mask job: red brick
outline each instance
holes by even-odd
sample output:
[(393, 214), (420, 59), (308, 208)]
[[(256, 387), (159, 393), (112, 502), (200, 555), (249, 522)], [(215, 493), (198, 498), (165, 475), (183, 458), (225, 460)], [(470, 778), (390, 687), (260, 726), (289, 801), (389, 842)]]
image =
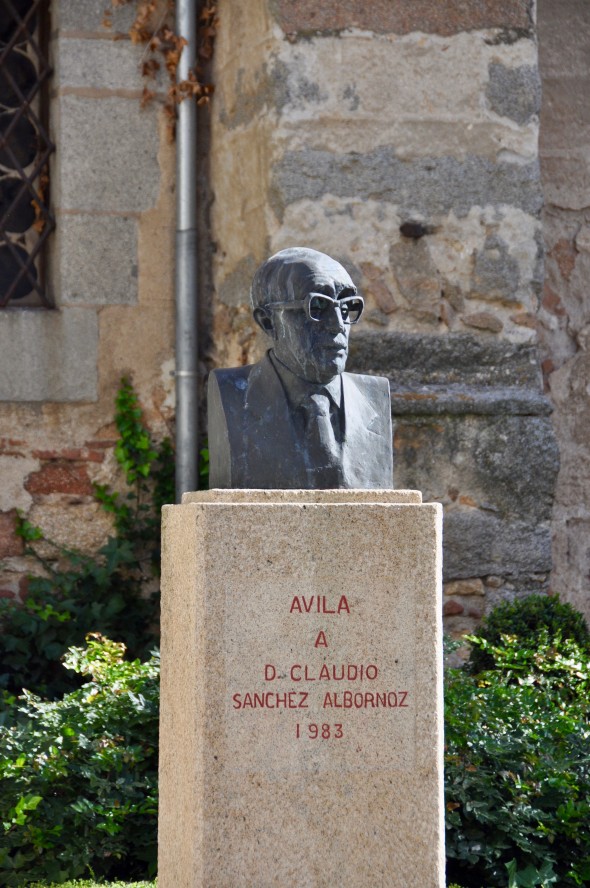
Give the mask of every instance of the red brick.
[(549, 257), (555, 260), (563, 278), (569, 281), (575, 266), (577, 252), (572, 241), (566, 238), (562, 238), (554, 244), (549, 253)]
[(544, 309), (556, 316), (565, 316), (566, 312), (558, 294), (547, 284), (545, 284), (543, 292), (542, 305)]
[(6, 512), (0, 512), (0, 558), (11, 557), (22, 555), (24, 551), (24, 543), (21, 537), (17, 536), (15, 529), (16, 509)]
[(424, 0), (321, 0), (276, 0), (273, 5), (279, 23), (286, 34), (317, 32), (332, 32), (354, 27), (379, 33), (404, 34), (417, 31), (447, 35), (473, 30), (493, 28), (532, 30), (531, 13), (531, 0)]
[(85, 465), (78, 465), (62, 461), (48, 463), (38, 471), (29, 475), (25, 483), (25, 489), (32, 494), (44, 494), (59, 493), (81, 495), (92, 495), (93, 491)]
[(444, 603), (443, 608), (443, 616), (452, 616), (461, 614), (464, 612), (464, 608), (462, 604), (453, 600), (449, 600)]

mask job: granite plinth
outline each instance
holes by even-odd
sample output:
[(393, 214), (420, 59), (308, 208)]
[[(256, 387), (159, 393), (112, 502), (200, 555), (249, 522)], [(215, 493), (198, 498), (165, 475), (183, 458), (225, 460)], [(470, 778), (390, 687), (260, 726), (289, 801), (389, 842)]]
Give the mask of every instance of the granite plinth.
[(159, 888), (253, 888), (305, 886), (312, 888), (444, 888), (442, 748), (441, 506), (421, 503), (415, 491), (223, 491), (186, 495), (183, 505), (163, 508), (162, 681)]

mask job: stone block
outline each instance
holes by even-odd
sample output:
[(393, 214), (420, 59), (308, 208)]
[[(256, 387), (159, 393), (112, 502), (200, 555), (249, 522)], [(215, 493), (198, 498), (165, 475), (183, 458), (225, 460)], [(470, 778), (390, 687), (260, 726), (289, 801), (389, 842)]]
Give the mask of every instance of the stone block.
[(463, 324), (472, 327), (493, 333), (497, 333), (501, 332), (503, 328), (503, 324), (498, 316), (488, 311), (469, 313), (461, 318)]
[(286, 33), (306, 37), (315, 33), (340, 31), (345, 29), (354, 28), (382, 33), (402, 34), (415, 31), (448, 35), (463, 31), (496, 28), (505, 30), (514, 29), (519, 33), (530, 33), (532, 28), (531, 14), (532, 0), (496, 0), (484, 3), (466, 3), (461, 0), (448, 0), (443, 4), (436, 0), (373, 0), (369, 3), (364, 0), (325, 0), (320, 4), (311, 0), (276, 0), (274, 8), (279, 24)]
[(59, 169), (57, 203), (59, 208), (84, 211), (99, 210), (110, 212), (141, 212), (154, 206), (158, 197), (160, 178), (158, 159), (159, 140), (155, 110), (142, 110), (137, 99), (125, 99), (117, 97), (89, 98), (66, 94), (59, 99), (59, 139), (61, 158)]
[[(437, 415), (432, 417), (400, 416), (395, 420), (395, 483), (402, 487), (413, 487), (420, 481), (425, 498), (450, 504), (467, 496), (475, 509), (483, 509), (491, 516), (510, 521), (528, 521), (532, 527), (550, 518), (555, 481), (559, 465), (557, 448), (550, 418), (518, 415), (498, 416), (476, 415), (454, 416)], [(476, 577), (499, 572), (491, 569), (487, 571), (475, 571), (467, 576)]]
[(513, 68), (497, 63), (492, 63), (489, 68), (489, 83), (485, 93), (492, 111), (501, 116), (507, 117), (522, 125), (527, 124), (533, 116), (539, 114), (541, 103), (541, 84), (538, 69), (532, 66), (520, 66)]
[[(569, 210), (585, 210), (590, 204), (590, 148), (555, 149), (546, 146), (544, 139), (541, 143), (541, 166), (546, 204)], [(540, 128), (543, 134), (543, 121)]]
[(414, 240), (404, 238), (392, 247), (390, 253), (390, 261), (400, 293), (414, 309), (418, 316), (429, 317), (438, 319), (440, 309), (441, 289), (441, 282), (440, 277), (430, 255), (427, 245), (422, 239)]
[(590, 71), (585, 74), (579, 73), (577, 77), (551, 76), (543, 76), (543, 112), (540, 136), (542, 152), (559, 150), (567, 152), (586, 149), (590, 140), (590, 110), (584, 99), (590, 89)]
[(53, 544), (70, 549), (74, 548), (84, 553), (95, 556), (98, 549), (106, 543), (109, 535), (113, 533), (112, 516), (105, 512), (104, 507), (89, 497), (80, 497), (76, 495), (57, 494), (44, 497), (33, 505), (28, 516), (31, 523), (41, 528), (45, 539), (53, 542), (40, 541), (36, 547), (40, 555), (53, 560), (60, 555)]
[(536, 525), (526, 521), (504, 521), (498, 516), (477, 510), (446, 512), (444, 522), (444, 575), (445, 581), (495, 573), (517, 578), (523, 576), (528, 577), (531, 572), (546, 573), (551, 569), (551, 536), (549, 522)]
[(145, 55), (144, 46), (132, 44), (130, 40), (99, 40), (70, 38), (59, 40), (57, 48), (58, 67), (57, 72), (57, 82), (60, 88), (67, 87), (86, 88), (101, 90), (124, 90), (142, 92), (144, 84), (141, 72), (141, 65)]
[(489, 82), (489, 66), (494, 62), (512, 72), (514, 66), (535, 69), (536, 48), (532, 40), (521, 41), (517, 47), (491, 47), (478, 35), (462, 33), (445, 39), (443, 52), (440, 37), (415, 34), (396, 39), (394, 52), (390, 40), (370, 38), (367, 33), (352, 32), (342, 37), (334, 36), (292, 44), (284, 40), (268, 63), (260, 61), (258, 69), (244, 71), (243, 64), (231, 63), (216, 94), (220, 124), (233, 130), (251, 125), (271, 109), (278, 111), (278, 129), (274, 137), (292, 150), (315, 147), (341, 154), (345, 145), (347, 153), (366, 154), (379, 147), (395, 145), (397, 156), (406, 161), (434, 154), (453, 157), (480, 156), (496, 162), (500, 145), (504, 153), (530, 160), (537, 156), (536, 119), (516, 127), (511, 119), (501, 117), (486, 107), (485, 95)]
[(378, 199), (396, 204), (401, 215), (419, 215), (429, 220), (453, 211), (459, 216), (466, 215), (473, 206), (488, 206), (511, 205), (532, 214), (538, 213), (542, 206), (538, 164), (503, 161), (498, 162), (475, 156), (458, 159), (454, 157), (422, 157), (413, 162), (402, 161), (391, 147), (383, 146), (365, 154), (351, 153), (336, 154), (319, 149), (306, 148), (300, 151), (288, 151), (274, 164), (271, 199), (276, 215), (281, 219), (288, 204), (307, 198), (317, 200), (327, 193), (340, 197), (357, 197), (367, 200)]
[(520, 278), (519, 262), (509, 252), (509, 244), (497, 235), (492, 237), (487, 237), (482, 249), (476, 252), (472, 280), (471, 298), (498, 300), (506, 302), (518, 302)]
[[(554, 541), (556, 569), (551, 582), (552, 590), (582, 612), (590, 624), (590, 600), (588, 594), (588, 583), (587, 579), (590, 574), (590, 549), (588, 542), (590, 531), (590, 515), (586, 509), (581, 517), (570, 516), (564, 507), (556, 509), (554, 525)], [(578, 512), (582, 510), (577, 506)]]
[(590, 8), (584, 0), (559, 0), (559, 2), (544, 2), (538, 6), (537, 25), (539, 48), (539, 54), (542, 73), (551, 76), (566, 76), (576, 78), (584, 74), (590, 73)]
[[(58, 0), (51, 12), (56, 16), (55, 25), (60, 32), (66, 31), (79, 32), (94, 32), (103, 37), (115, 32), (124, 33), (128, 32), (135, 18), (136, 10), (134, 3), (126, 3), (114, 8), (109, 0)], [(111, 21), (111, 28), (106, 28), (103, 23), (105, 19)], [(113, 14), (105, 16), (107, 10)]]
[(9, 512), (15, 508), (26, 512), (31, 504), (31, 496), (24, 488), (24, 482), (29, 474), (39, 469), (39, 461), (24, 456), (18, 453), (7, 453), (0, 455), (0, 475), (2, 482), (0, 489), (0, 511)]
[(445, 583), (444, 590), (444, 596), (485, 596), (484, 584), (480, 578), (467, 579)]
[(62, 310), (25, 310), (0, 312), (0, 401), (63, 402), (97, 401), (98, 318), (95, 311), (87, 309), (69, 308)]
[(254, 491), (212, 493), (188, 496), (185, 505), (163, 508), (162, 680), (160, 765), (159, 888), (233, 888), (237, 885), (372, 888), (378, 882), (393, 888), (440, 888), (444, 885), (441, 705), (442, 701), (441, 592), (438, 570), (440, 506), (396, 501), (396, 491), (316, 491), (290, 492)]
[(130, 217), (99, 214), (77, 213), (73, 214), (60, 214), (57, 228), (60, 298), (61, 304), (88, 304), (95, 305), (118, 304), (134, 304), (137, 300), (138, 277), (137, 242), (137, 219)]

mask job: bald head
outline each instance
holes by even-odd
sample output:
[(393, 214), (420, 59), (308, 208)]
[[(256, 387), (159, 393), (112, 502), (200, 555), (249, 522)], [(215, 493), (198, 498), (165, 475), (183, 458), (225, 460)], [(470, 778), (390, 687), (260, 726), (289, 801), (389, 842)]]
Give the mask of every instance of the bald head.
[(324, 253), (308, 248), (297, 247), (283, 250), (275, 254), (263, 263), (255, 273), (250, 293), (253, 309), (263, 307), (269, 303), (283, 301), (294, 301), (298, 299), (304, 299), (309, 291), (311, 281), (325, 276), (326, 280), (337, 281), (343, 285), (355, 289), (348, 274), (341, 264)]
[[(336, 300), (356, 294), (356, 289), (350, 277), (342, 265), (327, 255), (308, 248), (291, 248), (279, 252), (270, 258), (257, 270), (252, 284), (251, 295), (255, 320), (272, 341), (272, 349), (276, 358), (297, 376), (311, 383), (325, 384), (344, 371), (347, 356), (350, 325), (345, 321), (342, 312), (333, 309)], [(309, 315), (309, 300), (313, 295), (326, 296), (332, 305), (320, 322)]]

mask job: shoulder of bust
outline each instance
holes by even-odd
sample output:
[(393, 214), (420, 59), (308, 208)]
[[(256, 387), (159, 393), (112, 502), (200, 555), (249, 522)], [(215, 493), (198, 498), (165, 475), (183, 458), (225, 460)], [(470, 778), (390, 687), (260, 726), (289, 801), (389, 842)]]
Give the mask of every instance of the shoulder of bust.
[(388, 378), (379, 376), (355, 373), (347, 373), (343, 374), (367, 394), (384, 395), (389, 396), (390, 386)]
[(212, 370), (209, 376), (209, 387), (216, 383), (220, 391), (224, 394), (231, 391), (244, 392), (248, 384), (248, 379), (252, 370), (258, 365), (254, 364), (245, 366), (233, 368), (225, 368)]

